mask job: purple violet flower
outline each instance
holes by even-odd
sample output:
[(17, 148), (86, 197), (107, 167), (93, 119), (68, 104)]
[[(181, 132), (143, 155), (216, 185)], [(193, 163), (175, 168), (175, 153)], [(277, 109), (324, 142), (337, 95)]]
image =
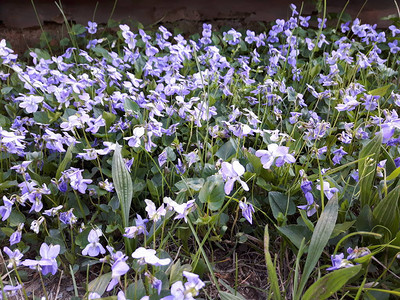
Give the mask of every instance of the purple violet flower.
[(22, 265), (30, 267), (31, 269), (35, 269), (37, 267), (41, 270), (43, 275), (48, 275), (46, 274), (51, 273), (53, 275), (55, 275), (57, 271), (57, 265), (56, 258), (58, 255), (60, 251), (60, 245), (48, 245), (45, 243), (43, 243), (40, 248), (40, 254), (42, 258), (38, 261), (36, 260), (32, 260), (28, 259), (22, 262)]
[(220, 173), (222, 176), (225, 182), (226, 182), (224, 188), (225, 193), (228, 195), (232, 192), (235, 181), (238, 181), (241, 185), (244, 190), (247, 191), (249, 190), (247, 183), (240, 179), (240, 175), (241, 176), (245, 173), (245, 169), (244, 168), (238, 161), (234, 161), (232, 164), (227, 162), (223, 162), (221, 165)]
[(102, 235), (102, 231), (99, 229), (92, 229), (89, 233), (88, 238), (89, 244), (83, 249), (82, 254), (83, 255), (88, 255), (94, 257), (98, 256), (100, 252), (103, 255), (106, 251), (103, 246), (99, 243), (100, 238)]
[(241, 208), (243, 216), (251, 225), (252, 223), (252, 216), (255, 211), (254, 208), (251, 203), (244, 202), (240, 201), (239, 203), (239, 207)]
[(331, 255), (332, 267), (327, 268), (326, 270), (331, 271), (336, 270), (341, 268), (345, 268), (354, 266), (353, 264), (346, 259), (344, 259), (344, 254), (342, 253), (335, 255)]
[(143, 247), (138, 247), (132, 254), (133, 259), (138, 259), (138, 263), (142, 265), (146, 264), (150, 264), (156, 266), (163, 266), (168, 265), (171, 261), (171, 259), (167, 258), (163, 259), (159, 259), (156, 255), (156, 250), (152, 249), (147, 249)]

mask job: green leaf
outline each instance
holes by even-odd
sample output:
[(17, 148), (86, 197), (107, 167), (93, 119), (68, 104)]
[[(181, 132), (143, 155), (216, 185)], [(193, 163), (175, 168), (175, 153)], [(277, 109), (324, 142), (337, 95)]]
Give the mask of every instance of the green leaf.
[(74, 24), (72, 27), (72, 32), (74, 35), (78, 35), (83, 34), (86, 30), (86, 29), (83, 25), (79, 24)]
[(207, 203), (210, 210), (217, 210), (221, 208), (224, 202), (225, 196), (224, 187), (224, 183), (221, 176), (217, 175), (213, 175), (208, 177), (205, 183), (201, 189), (199, 193), (199, 200), (203, 203)]
[(25, 223), (26, 218), (25, 218), (24, 214), (23, 214), (15, 209), (13, 209), (9, 217), (9, 226), (13, 226), (11, 227), (17, 226), (21, 223)]
[(35, 122), (42, 124), (50, 124), (50, 120), (47, 113), (42, 111), (37, 111), (33, 113), (34, 118)]
[(112, 161), (112, 173), (115, 189), (117, 193), (121, 208), (123, 223), (124, 227), (129, 227), (129, 214), (131, 206), (132, 199), (133, 193), (133, 186), (131, 177), (126, 167), (121, 154), (121, 146), (117, 143), (114, 153)]
[[(219, 295), (221, 300), (245, 300), (247, 299), (242, 296), (240, 296), (234, 295), (228, 292), (223, 291), (219, 291)], [(239, 293), (238, 295), (240, 295)]]
[(105, 121), (106, 125), (106, 128), (110, 128), (111, 124), (112, 125), (116, 118), (116, 115), (109, 112), (103, 111), (102, 116)]
[(70, 144), (64, 157), (64, 158), (57, 169), (56, 176), (57, 181), (61, 176), (61, 173), (66, 169), (67, 165), (72, 159), (72, 152), (74, 148), (74, 144)]
[(269, 192), (268, 197), (271, 208), (273, 215), (277, 220), (279, 213), (281, 213), (285, 216), (294, 214), (296, 212), (296, 208), (295, 204), (291, 201), (290, 197), (282, 193), (274, 191), (270, 191), (272, 192)]
[(330, 297), (337, 291), (343, 287), (348, 281), (359, 273), (363, 265), (358, 265), (351, 267), (337, 270), (324, 276), (310, 286), (303, 296), (301, 300), (312, 300), (317, 299), (321, 300), (326, 299)]
[(88, 292), (95, 292), (99, 294), (101, 296), (105, 291), (111, 279), (111, 277), (112, 273), (110, 272), (105, 274), (104, 274), (99, 277), (98, 277), (92, 281), (88, 284)]
[(7, 181), (0, 183), (0, 191), (2, 191), (9, 188), (18, 186), (18, 181), (14, 180), (10, 181)]
[(308, 251), (308, 253), (299, 287), (299, 288), (296, 294), (300, 296), (307, 282), (309, 277), (317, 263), (323, 250), (327, 243), (332, 233), (337, 219), (339, 206), (338, 205), (338, 198), (336, 193), (328, 202), (318, 221), (316, 225), (313, 233)]
[(13, 88), (12, 86), (9, 86), (5, 87), (1, 89), (1, 94), (4, 95), (8, 94)]
[(82, 248), (82, 249), (86, 247), (86, 246), (89, 242), (88, 240), (88, 236), (92, 228), (88, 227), (90, 228), (87, 228), (78, 234), (77, 235), (75, 238), (75, 244)]
[(311, 231), (306, 226), (294, 224), (290, 224), (290, 225), (283, 226), (281, 227), (277, 227), (277, 230), (282, 234), (298, 249), (299, 249), (303, 238), (305, 238), (307, 243), (311, 236)]
[(364, 146), (360, 152), (358, 165), (359, 175), (360, 195), (361, 209), (364, 205), (371, 204), (371, 194), (376, 171), (376, 166), (378, 162), (382, 141), (382, 134), (378, 133), (366, 146)]
[(400, 186), (398, 186), (390, 192), (388, 194), (382, 201), (377, 204), (373, 211), (374, 221), (375, 225), (381, 225), (387, 227), (391, 231), (393, 238), (399, 230), (400, 217), (399, 208)]
[(331, 238), (333, 238), (339, 235), (340, 234), (345, 232), (352, 227), (352, 225), (357, 221), (355, 220), (347, 222), (345, 222), (340, 224), (336, 224), (332, 233)]
[(390, 87), (393, 85), (391, 84), (372, 90), (367, 93), (374, 96), (381, 96), (381, 97), (385, 96), (385, 95)]
[(386, 179), (388, 181), (392, 180), (396, 178), (400, 175), (400, 167), (396, 168)]
[(195, 191), (198, 191), (203, 187), (204, 183), (204, 179), (202, 178), (187, 178), (189, 179), (182, 180), (176, 183), (175, 186), (179, 191), (178, 193), (183, 192), (184, 192), (191, 189)]
[(236, 154), (237, 150), (237, 145), (234, 139), (231, 138), (230, 140), (220, 147), (218, 151), (214, 154), (218, 157), (225, 161), (227, 161)]
[(268, 280), (270, 284), (273, 294), (272, 293), (272, 298), (277, 300), (281, 299), (281, 297), (278, 278), (275, 266), (270, 254), (269, 249), (269, 243), (270, 239), (269, 238), (268, 225), (265, 226), (264, 235), (264, 253), (267, 267), (268, 275)]

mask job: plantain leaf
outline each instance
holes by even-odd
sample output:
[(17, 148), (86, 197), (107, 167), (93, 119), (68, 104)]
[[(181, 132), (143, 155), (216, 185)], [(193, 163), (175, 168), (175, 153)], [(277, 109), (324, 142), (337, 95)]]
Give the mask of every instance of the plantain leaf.
[(378, 203), (373, 211), (373, 214), (375, 225), (381, 225), (388, 228), (391, 232), (394, 237), (399, 230), (400, 217), (399, 208), (400, 186), (398, 186), (390, 192), (388, 194), (382, 201)]
[(88, 286), (88, 291), (91, 292), (95, 292), (101, 296), (105, 291), (111, 279), (111, 277), (112, 273), (110, 272), (105, 274), (104, 274), (91, 281)]
[(296, 295), (301, 295), (302, 292), (308, 279), (319, 259), (321, 254), (329, 239), (334, 229), (337, 219), (339, 206), (338, 205), (338, 198), (336, 193), (328, 202), (318, 221), (316, 225), (313, 233), (308, 251), (308, 253), (298, 291)]
[(360, 196), (361, 208), (365, 205), (370, 205), (373, 198), (371, 195), (371, 190), (373, 185), (373, 181), (375, 177), (376, 170), (376, 166), (378, 161), (379, 156), (382, 142), (382, 134), (378, 133), (366, 146), (364, 146), (360, 152), (358, 166), (359, 174)]
[(124, 227), (129, 227), (129, 214), (131, 206), (132, 199), (133, 193), (133, 185), (131, 177), (126, 167), (121, 154), (121, 146), (117, 143), (114, 153), (112, 161), (112, 175), (116, 192), (119, 200), (122, 214), (123, 223)]
[(363, 265), (357, 265), (352, 267), (337, 270), (324, 276), (314, 283), (309, 288), (305, 293), (302, 298), (304, 300), (310, 300), (317, 299), (322, 300), (330, 297), (337, 291), (342, 288), (345, 283), (359, 273)]

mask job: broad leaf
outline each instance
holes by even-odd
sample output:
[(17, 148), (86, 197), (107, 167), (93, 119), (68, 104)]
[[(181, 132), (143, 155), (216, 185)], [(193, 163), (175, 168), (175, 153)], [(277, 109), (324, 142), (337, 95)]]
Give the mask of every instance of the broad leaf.
[(294, 214), (296, 210), (296, 207), (293, 201), (291, 201), (290, 197), (282, 193), (274, 191), (270, 191), (268, 195), (269, 202), (272, 210), (273, 215), (277, 220), (279, 213), (281, 213), (285, 216)]
[(203, 203), (207, 203), (210, 210), (217, 210), (221, 208), (224, 202), (225, 196), (224, 187), (224, 183), (220, 175), (214, 175), (209, 177), (208, 177), (205, 183), (201, 189), (199, 193), (199, 200)]
[(230, 139), (230, 140), (220, 147), (218, 151), (217, 151), (215, 155), (225, 161), (230, 160), (228, 159), (232, 157), (236, 154), (237, 150), (237, 145), (234, 139)]

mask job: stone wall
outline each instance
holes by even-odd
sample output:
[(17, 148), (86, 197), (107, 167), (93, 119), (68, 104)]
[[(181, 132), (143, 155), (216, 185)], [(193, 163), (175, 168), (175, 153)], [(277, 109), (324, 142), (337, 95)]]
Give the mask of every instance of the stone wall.
[[(136, 20), (145, 25), (162, 24), (170, 28), (178, 26), (187, 31), (200, 31), (202, 22), (209, 22), (216, 26), (226, 25), (237, 28), (257, 26), (261, 22), (269, 22), (279, 18), (287, 18), (290, 14), (289, 3), (294, 3), (300, 8), (303, 2), (303, 15), (315, 14), (315, 0), (307, 0), (303, 1), (295, 0), (184, 0), (167, 1), (163, 0), (149, 0), (145, 1), (131, 0), (61, 0), (62, 8), (69, 21), (84, 24), (89, 20), (93, 20), (99, 23), (106, 23), (115, 7), (112, 18), (116, 20)], [(15, 50), (20, 53), (37, 43), (41, 33), (38, 20), (30, 0), (0, 0), (0, 38), (6, 38), (12, 45)], [(359, 15), (364, 23), (376, 23), (380, 26), (388, 26), (387, 22), (380, 20), (385, 16), (398, 13), (393, 0), (370, 0), (363, 6), (365, 0), (350, 0), (346, 10), (353, 18)], [(45, 29), (60, 37), (67, 33), (63, 29), (63, 17), (54, 0), (34, 0), (39, 19)], [(328, 12), (340, 12), (346, 4), (347, 0), (327, 0)]]

